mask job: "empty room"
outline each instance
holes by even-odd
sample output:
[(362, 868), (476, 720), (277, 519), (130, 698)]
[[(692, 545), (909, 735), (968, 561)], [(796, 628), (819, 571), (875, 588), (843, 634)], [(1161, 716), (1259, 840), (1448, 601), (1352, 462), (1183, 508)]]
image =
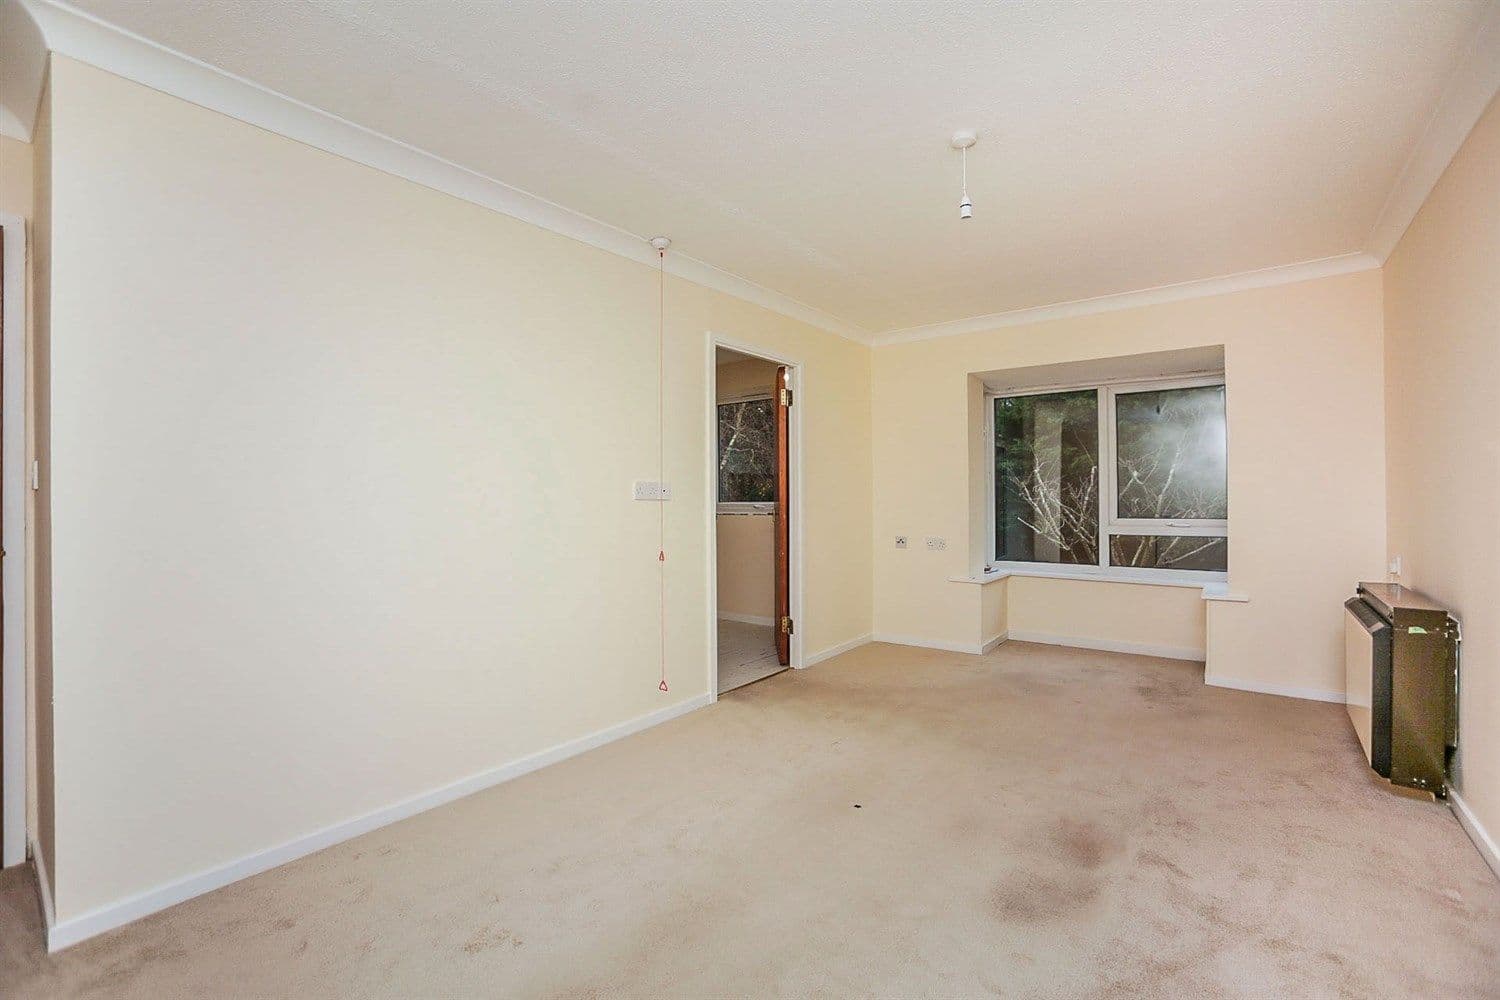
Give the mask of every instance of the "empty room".
[(1500, 0), (1143, 0), (1139, 2), (398, 0), (0, 0), (0, 997), (1383, 997), (1500, 998), (1500, 456), (1491, 401), (1500, 346)]

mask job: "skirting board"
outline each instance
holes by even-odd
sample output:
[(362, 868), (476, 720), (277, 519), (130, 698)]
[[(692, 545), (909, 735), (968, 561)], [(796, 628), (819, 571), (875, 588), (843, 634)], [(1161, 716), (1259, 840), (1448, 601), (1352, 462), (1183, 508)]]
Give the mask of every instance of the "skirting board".
[(1130, 642), (1110, 639), (1095, 639), (1011, 629), (1007, 632), (1010, 640), (1072, 647), (1086, 649), (1186, 660), (1201, 661), (1205, 660), (1205, 651), (1200, 649)]
[(59, 922), (50, 922), (47, 938), (48, 952), (54, 952), (171, 906), (379, 828), (464, 797), (678, 717), (711, 703), (709, 694), (703, 694), (412, 797), (223, 865), (167, 883)]
[(1267, 683), (1233, 678), (1215, 675), (1205, 675), (1205, 684), (1217, 687), (1309, 700), (1342, 704), (1346, 702), (1345, 692)]
[(809, 667), (869, 643), (872, 639), (871, 635), (867, 633), (853, 639), (840, 643), (804, 657), (803, 668)]
[(1451, 807), (1461, 826), (1473, 842), (1484, 860), (1496, 876), (1500, 879), (1500, 847), (1474, 814), (1462, 797), (1455, 791), (1450, 788), (1448, 794)]
[(774, 624), (774, 618), (767, 616), (758, 616), (718, 611), (717, 619), (741, 623), (765, 626), (769, 627)]
[(994, 637), (983, 644), (962, 643), (885, 633), (874, 633), (873, 641), (878, 642), (933, 649), (978, 655), (988, 652), (1004, 640), (1004, 636)]

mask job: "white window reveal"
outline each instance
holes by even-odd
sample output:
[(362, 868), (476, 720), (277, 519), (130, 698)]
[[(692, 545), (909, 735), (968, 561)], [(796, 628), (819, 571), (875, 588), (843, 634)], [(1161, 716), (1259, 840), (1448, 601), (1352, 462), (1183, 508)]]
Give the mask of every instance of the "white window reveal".
[(1219, 376), (1012, 393), (991, 397), (994, 459), (990, 479), (993, 567), (1020, 571), (1045, 565), (1057, 575), (1088, 577), (1138, 577), (1209, 581), (1226, 579), (1228, 523), (1225, 381)]

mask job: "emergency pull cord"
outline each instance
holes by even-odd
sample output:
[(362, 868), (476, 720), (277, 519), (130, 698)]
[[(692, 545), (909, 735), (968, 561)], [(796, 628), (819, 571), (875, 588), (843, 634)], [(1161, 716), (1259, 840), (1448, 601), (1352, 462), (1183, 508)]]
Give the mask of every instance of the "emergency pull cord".
[[(664, 466), (664, 405), (665, 385), (664, 354), (664, 256), (670, 241), (664, 237), (657, 237), (651, 241), (658, 254), (658, 483), (665, 483)], [(659, 581), (659, 629), (660, 671), (659, 690), (664, 693), (669, 691), (667, 672), (667, 636), (665, 550), (665, 514), (666, 504), (664, 499), (658, 501), (659, 520), (658, 557)]]

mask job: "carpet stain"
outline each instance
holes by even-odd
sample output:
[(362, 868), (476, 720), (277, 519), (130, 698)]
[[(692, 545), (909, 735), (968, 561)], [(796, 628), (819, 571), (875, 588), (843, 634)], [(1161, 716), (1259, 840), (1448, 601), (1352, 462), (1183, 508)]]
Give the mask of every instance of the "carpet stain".
[(1099, 897), (1104, 881), (1094, 876), (1049, 877), (1030, 872), (1018, 872), (1013, 876), (998, 883), (990, 894), (990, 914), (1002, 923), (1035, 923), (1059, 920), (1070, 917), (1087, 908)]
[(470, 955), (476, 955), (508, 944), (513, 948), (521, 947), (523, 942), (512, 933), (509, 929), (491, 926), (476, 931), (463, 945), (463, 951)]
[(1091, 869), (1100, 867), (1122, 851), (1121, 844), (1104, 833), (1098, 825), (1091, 822), (1062, 819), (1050, 837), (1069, 864)]
[(1137, 861), (1141, 864), (1151, 867), (1161, 869), (1169, 872), (1178, 878), (1186, 879), (1191, 877), (1187, 871), (1157, 851), (1151, 850), (1143, 850), (1137, 856)]

